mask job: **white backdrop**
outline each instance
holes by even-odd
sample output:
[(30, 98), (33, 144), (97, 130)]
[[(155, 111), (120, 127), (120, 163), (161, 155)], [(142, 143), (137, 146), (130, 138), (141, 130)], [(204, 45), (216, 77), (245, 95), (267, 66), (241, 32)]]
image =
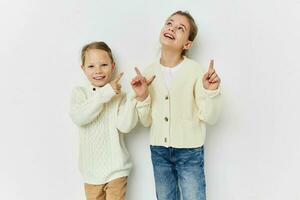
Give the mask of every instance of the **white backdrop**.
[[(82, 46), (90, 41), (104, 40), (111, 46), (117, 61), (118, 70), (126, 72), (122, 80), (123, 88), (128, 89), (130, 80), (134, 74), (133, 67), (139, 66), (143, 68), (159, 55), (158, 35), (165, 19), (175, 10), (189, 10), (196, 20), (200, 31), (190, 56), (207, 68), (210, 58), (215, 58), (215, 67), (222, 79), (223, 95), (223, 112), (217, 125), (208, 128), (205, 163), (206, 167), (208, 200), (300, 200), (300, 154), (299, 107), (300, 77), (299, 61), (300, 29), (300, 0), (285, 0), (219, 1), (215, 0), (203, 1), (194, 0), (184, 1), (175, 0), (171, 1), (154, 0), (150, 1), (84, 1), (0, 0), (0, 45), (1, 67), (0, 87), (1, 91), (0, 188), (0, 199), (11, 200), (83, 200), (84, 194), (81, 179), (77, 166), (77, 146), (78, 140), (77, 129), (68, 116), (70, 93), (74, 86), (86, 81), (80, 69), (80, 51)], [(126, 138), (135, 166), (129, 181), (128, 200), (155, 200), (155, 194), (153, 176), (148, 144), (148, 130), (139, 126)]]

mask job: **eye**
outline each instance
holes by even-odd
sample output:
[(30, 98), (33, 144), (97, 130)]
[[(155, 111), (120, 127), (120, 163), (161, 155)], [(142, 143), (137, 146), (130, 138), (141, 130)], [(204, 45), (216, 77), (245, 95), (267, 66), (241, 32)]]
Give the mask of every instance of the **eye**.
[(184, 32), (184, 28), (182, 27), (178, 27), (178, 30), (182, 30), (180, 31)]
[(93, 68), (94, 66), (93, 65), (89, 65), (88, 68)]
[(166, 23), (167, 26), (171, 26), (172, 24), (170, 21)]
[(108, 64), (102, 64), (99, 66), (104, 67), (108, 66)]

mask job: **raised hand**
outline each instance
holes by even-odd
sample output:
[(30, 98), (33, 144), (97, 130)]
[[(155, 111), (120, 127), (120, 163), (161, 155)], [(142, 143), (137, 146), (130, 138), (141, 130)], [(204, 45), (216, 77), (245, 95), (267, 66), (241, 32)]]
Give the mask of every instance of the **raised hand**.
[(203, 77), (203, 87), (208, 90), (214, 90), (218, 89), (219, 86), (221, 81), (216, 72), (214, 68), (214, 60), (210, 60), (210, 62), (208, 72), (205, 73)]
[(124, 73), (123, 72), (121, 73), (115, 77), (115, 79), (110, 82), (111, 87), (112, 87), (116, 94), (119, 94), (121, 91), (121, 84), (120, 86), (119, 82), (122, 77)]
[(151, 84), (155, 77), (156, 76), (153, 76), (148, 80), (143, 76), (137, 67), (135, 67), (136, 75), (132, 80), (131, 83), (132, 87), (134, 90), (136, 94), (136, 99), (140, 101), (142, 101), (146, 99), (149, 94), (148, 90), (148, 86)]

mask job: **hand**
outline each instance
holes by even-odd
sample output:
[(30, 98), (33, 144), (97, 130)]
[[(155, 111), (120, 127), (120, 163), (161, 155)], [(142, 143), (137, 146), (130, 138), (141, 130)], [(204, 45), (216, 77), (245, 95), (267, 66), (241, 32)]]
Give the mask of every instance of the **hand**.
[(142, 101), (146, 99), (149, 94), (148, 90), (148, 86), (151, 84), (155, 77), (156, 76), (153, 76), (148, 80), (143, 76), (137, 67), (135, 67), (136, 75), (132, 80), (131, 83), (132, 87), (134, 90), (136, 94), (136, 98), (138, 101)]
[(119, 94), (121, 91), (121, 85), (119, 83), (120, 79), (121, 79), (124, 73), (123, 72), (121, 73), (117, 76), (116, 77), (115, 79), (110, 82), (111, 87), (112, 87), (116, 94)]
[(219, 86), (221, 81), (216, 72), (214, 68), (214, 60), (210, 60), (210, 62), (208, 72), (205, 73), (203, 77), (203, 87), (208, 90), (214, 90), (218, 89)]

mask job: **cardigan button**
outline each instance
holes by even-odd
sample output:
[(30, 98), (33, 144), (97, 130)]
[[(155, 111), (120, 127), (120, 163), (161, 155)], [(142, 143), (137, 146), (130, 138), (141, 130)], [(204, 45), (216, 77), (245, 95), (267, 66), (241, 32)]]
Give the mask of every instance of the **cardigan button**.
[(166, 119), (164, 120), (168, 122), (168, 118), (167, 117), (163, 118)]
[(166, 95), (165, 100), (168, 100), (168, 96), (167, 97)]
[(97, 88), (93, 88), (93, 91), (97, 90), (95, 89)]

